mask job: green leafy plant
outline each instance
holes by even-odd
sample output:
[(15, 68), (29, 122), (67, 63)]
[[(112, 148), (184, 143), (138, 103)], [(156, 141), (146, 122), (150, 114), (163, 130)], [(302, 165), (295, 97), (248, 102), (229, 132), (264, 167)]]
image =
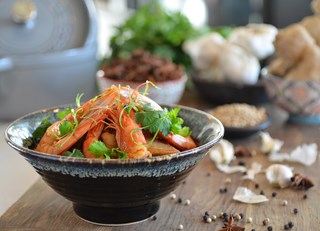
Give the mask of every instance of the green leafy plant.
[(110, 38), (110, 46), (112, 50), (111, 58), (119, 57), (124, 58), (129, 57), (130, 53), (137, 49), (142, 49), (147, 50), (154, 54), (170, 58), (174, 63), (182, 64), (186, 67), (191, 66), (191, 59), (182, 49), (182, 44), (188, 39), (198, 35), (199, 31), (194, 28), (186, 16), (179, 12), (172, 12), (164, 9), (158, 1), (150, 1), (150, 2), (141, 7), (121, 25), (116, 28), (116, 33)]

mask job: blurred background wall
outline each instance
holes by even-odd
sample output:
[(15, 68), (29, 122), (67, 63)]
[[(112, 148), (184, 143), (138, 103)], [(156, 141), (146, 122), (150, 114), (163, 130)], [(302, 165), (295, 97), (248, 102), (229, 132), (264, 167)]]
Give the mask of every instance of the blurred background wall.
[[(198, 17), (202, 18), (205, 16), (207, 24), (211, 26), (230, 25), (236, 25), (234, 26), (244, 25), (251, 22), (260, 22), (269, 23), (281, 28), (293, 23), (301, 20), (305, 16), (312, 14), (310, 7), (311, 0), (168, 0), (161, 0), (168, 8), (185, 10), (187, 4), (192, 10), (191, 14), (193, 14), (194, 18)], [(149, 0), (127, 0), (127, 6), (132, 9), (135, 9)], [(202, 5), (206, 5), (204, 11), (200, 11), (199, 9), (203, 9)]]

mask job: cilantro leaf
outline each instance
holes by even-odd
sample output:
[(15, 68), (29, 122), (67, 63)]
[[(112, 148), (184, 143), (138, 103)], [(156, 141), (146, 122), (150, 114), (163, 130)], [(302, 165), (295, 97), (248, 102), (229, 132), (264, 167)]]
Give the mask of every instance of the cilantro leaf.
[(98, 158), (105, 154), (109, 155), (109, 150), (103, 142), (99, 141), (94, 141), (96, 142), (92, 143), (88, 149), (90, 152), (94, 154), (96, 158)]
[(168, 116), (167, 117), (168, 111), (167, 109), (161, 110), (154, 110), (151, 105), (152, 104), (148, 103), (143, 105), (142, 110), (142, 111), (137, 112), (135, 115), (135, 120), (143, 126), (146, 131), (147, 129), (150, 133), (154, 134), (159, 132), (159, 131), (163, 133), (164, 135), (168, 135), (170, 131), (171, 127), (171, 122)]
[(84, 154), (79, 150), (77, 149), (73, 149), (73, 150), (72, 152), (68, 151), (62, 153), (62, 156), (74, 157), (79, 158), (84, 158)]
[(67, 134), (71, 131), (73, 130), (73, 125), (70, 121), (64, 120), (59, 126), (60, 135), (63, 136)]
[(57, 117), (61, 120), (65, 118), (70, 112), (71, 114), (71, 109), (66, 109), (62, 111), (60, 111), (57, 113)]
[(107, 147), (106, 146), (102, 141), (94, 141), (96, 142), (92, 143), (88, 149), (90, 152), (94, 154), (96, 158), (98, 158), (104, 155), (106, 159), (116, 158), (119, 159), (124, 159), (128, 158), (128, 154), (125, 152), (117, 148), (113, 148), (111, 149)]
[(137, 122), (141, 124), (143, 128), (153, 134), (155, 134), (160, 131), (163, 135), (167, 136), (171, 130), (174, 134), (178, 134), (185, 137), (191, 135), (190, 127), (183, 126), (184, 120), (178, 116), (180, 110), (179, 108), (175, 108), (170, 111), (166, 108), (162, 110), (154, 110), (149, 103), (143, 105), (142, 110), (136, 113), (135, 118)]
[(53, 124), (52, 123), (49, 118), (50, 117), (46, 117), (41, 121), (40, 125), (36, 128), (32, 134), (32, 138), (35, 144), (39, 143), (40, 139), (42, 138), (46, 131), (48, 127), (49, 127)]

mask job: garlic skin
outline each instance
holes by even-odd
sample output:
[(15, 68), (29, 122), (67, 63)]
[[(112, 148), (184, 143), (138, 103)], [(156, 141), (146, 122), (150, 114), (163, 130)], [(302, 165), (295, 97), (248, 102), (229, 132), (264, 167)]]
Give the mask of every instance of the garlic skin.
[(209, 155), (210, 159), (216, 163), (216, 165), (227, 165), (233, 160), (234, 156), (234, 147), (232, 143), (224, 139), (223, 139), (209, 151)]
[(313, 144), (303, 144), (299, 146), (296, 147), (292, 152), (288, 153), (273, 153), (269, 156), (269, 160), (272, 161), (280, 162), (285, 161), (295, 162), (308, 166), (312, 165), (317, 159), (318, 154), (318, 147), (316, 143), (311, 143)]
[(280, 140), (276, 139), (273, 139), (268, 132), (260, 132), (259, 135), (261, 139), (261, 152), (266, 153), (273, 153), (278, 152), (281, 148), (284, 142)]
[(276, 187), (284, 188), (290, 185), (291, 181), (291, 177), (293, 177), (293, 172), (291, 168), (285, 165), (277, 164), (272, 164), (274, 165), (270, 165), (266, 170), (266, 177), (270, 184), (271, 184)]
[(244, 203), (251, 204), (255, 204), (264, 202), (268, 201), (268, 198), (264, 195), (258, 195), (254, 193), (249, 189), (246, 187), (238, 187), (233, 197), (233, 201), (234, 200)]

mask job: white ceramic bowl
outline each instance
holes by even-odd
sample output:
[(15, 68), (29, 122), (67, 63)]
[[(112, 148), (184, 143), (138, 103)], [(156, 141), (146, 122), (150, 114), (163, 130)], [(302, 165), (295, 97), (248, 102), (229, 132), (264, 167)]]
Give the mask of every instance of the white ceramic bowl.
[[(179, 102), (184, 92), (187, 80), (187, 76), (183, 75), (180, 79), (159, 82), (155, 83), (158, 88), (150, 86), (148, 90), (148, 97), (160, 104), (175, 104)], [(129, 86), (133, 89), (137, 88), (137, 87), (143, 83), (123, 80), (119, 80), (109, 79), (104, 77), (104, 72), (101, 70), (99, 70), (96, 75), (98, 87), (100, 93), (105, 91), (105, 89), (110, 87), (113, 85), (117, 86), (119, 84), (123, 86)], [(146, 89), (143, 87), (139, 88), (139, 92), (142, 92)]]

